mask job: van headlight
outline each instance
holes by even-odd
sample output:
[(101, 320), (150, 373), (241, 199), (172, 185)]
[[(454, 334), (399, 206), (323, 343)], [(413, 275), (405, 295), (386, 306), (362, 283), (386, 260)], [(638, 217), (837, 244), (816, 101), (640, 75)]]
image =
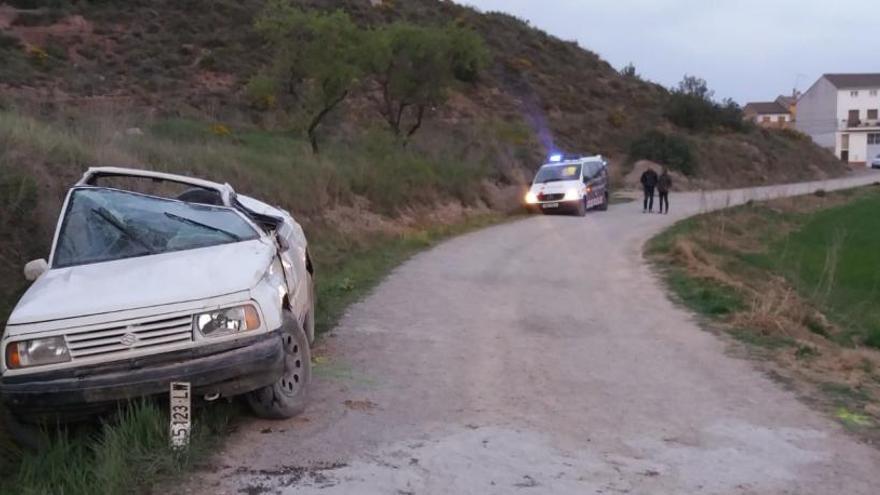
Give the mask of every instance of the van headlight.
[(529, 191), (526, 195), (525, 198), (525, 202), (528, 204), (534, 204), (538, 202), (538, 199), (534, 192)]
[(565, 193), (564, 200), (568, 201), (575, 200), (579, 200), (580, 198), (580, 193), (578, 189), (572, 188), (568, 189)]
[(63, 336), (55, 336), (7, 343), (5, 355), (7, 368), (13, 369), (61, 363), (70, 361), (70, 355), (67, 345)]
[(261, 323), (257, 310), (253, 305), (244, 305), (235, 307), (217, 310), (196, 315), (194, 319), (195, 325), (199, 332), (206, 337), (216, 337), (258, 329)]

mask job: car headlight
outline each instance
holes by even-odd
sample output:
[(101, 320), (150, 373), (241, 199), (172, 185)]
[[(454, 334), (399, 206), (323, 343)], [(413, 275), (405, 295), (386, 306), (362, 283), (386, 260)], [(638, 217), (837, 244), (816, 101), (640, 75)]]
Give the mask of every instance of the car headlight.
[(222, 309), (196, 315), (194, 320), (196, 327), (201, 334), (206, 337), (215, 337), (248, 331), (256, 329), (260, 327), (260, 319), (255, 307), (252, 305), (246, 305), (235, 307)]
[(63, 336), (47, 337), (8, 343), (6, 350), (6, 366), (10, 369), (15, 369), (27, 367), (61, 363), (70, 361), (70, 355), (67, 345)]
[(564, 200), (579, 200), (580, 198), (580, 194), (578, 190), (573, 188), (567, 190), (564, 197)]
[(529, 191), (526, 195), (525, 198), (525, 202), (528, 204), (534, 204), (538, 202), (538, 198), (537, 197), (533, 192)]

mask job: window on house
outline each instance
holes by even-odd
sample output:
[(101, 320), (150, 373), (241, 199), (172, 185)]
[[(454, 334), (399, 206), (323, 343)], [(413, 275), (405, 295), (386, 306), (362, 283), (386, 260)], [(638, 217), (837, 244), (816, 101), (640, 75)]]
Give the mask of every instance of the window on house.
[(771, 117), (769, 116), (763, 116), (761, 120), (762, 120), (763, 123), (770, 123), (771, 121)]
[(850, 96), (853, 97), (858, 97), (859, 95), (859, 91), (855, 90), (854, 90), (850, 92)]
[(873, 89), (869, 91), (870, 96), (876, 96), (878, 95), (878, 91), (877, 89)]
[(867, 119), (872, 120), (877, 120), (878, 118), (878, 109), (870, 109), (868, 110), (867, 111)]
[(784, 115), (781, 115), (777, 117), (777, 122), (782, 123), (783, 123), (787, 120), (786, 119)]
[(867, 136), (867, 144), (872, 145), (880, 145), (880, 133), (869, 133)]
[(858, 125), (860, 120), (860, 113), (858, 109), (854, 110), (849, 110), (848, 113), (848, 124), (852, 126), (854, 125)]

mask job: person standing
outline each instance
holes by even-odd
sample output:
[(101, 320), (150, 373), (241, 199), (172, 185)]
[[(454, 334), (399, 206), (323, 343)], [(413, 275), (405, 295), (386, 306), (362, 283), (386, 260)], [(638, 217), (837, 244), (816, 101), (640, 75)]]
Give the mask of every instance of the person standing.
[(643, 186), (644, 194), (643, 213), (649, 212), (653, 212), (654, 193), (658, 180), (658, 174), (650, 167), (645, 170), (641, 176), (640, 181)]
[[(665, 166), (657, 181), (657, 188), (659, 196), (659, 213), (664, 214), (662, 213), (668, 214), (669, 210), (669, 192), (672, 186), (672, 180), (667, 168)], [(665, 206), (665, 212), (664, 209), (664, 204)]]

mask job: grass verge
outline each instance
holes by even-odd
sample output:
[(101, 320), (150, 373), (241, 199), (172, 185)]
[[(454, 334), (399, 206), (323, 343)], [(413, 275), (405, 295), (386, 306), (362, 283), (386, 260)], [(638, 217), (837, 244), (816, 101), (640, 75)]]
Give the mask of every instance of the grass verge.
[(880, 440), (880, 310), (876, 307), (880, 278), (874, 267), (880, 266), (880, 230), (876, 229), (876, 213), (880, 207), (880, 189), (873, 187), (751, 204), (686, 219), (652, 239), (646, 247), (646, 256), (653, 262), (678, 300), (744, 345), (752, 357), (762, 359), (771, 375), (781, 377), (805, 398), (866, 439)]

